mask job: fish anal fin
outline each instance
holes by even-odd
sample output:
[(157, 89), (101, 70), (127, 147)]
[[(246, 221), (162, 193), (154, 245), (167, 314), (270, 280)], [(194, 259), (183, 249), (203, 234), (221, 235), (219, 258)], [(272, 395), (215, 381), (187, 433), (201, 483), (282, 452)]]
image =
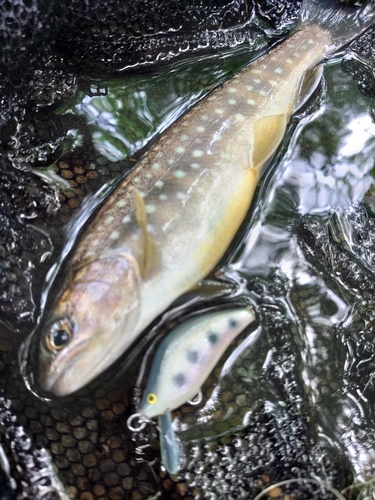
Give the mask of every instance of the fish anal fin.
[(278, 115), (273, 115), (261, 117), (255, 122), (253, 132), (253, 148), (251, 162), (251, 167), (255, 169), (259, 169), (264, 166), (267, 161), (272, 157), (283, 138), (285, 133), (287, 123), (289, 119), (289, 115), (285, 114), (280, 114)]
[(318, 86), (323, 76), (323, 65), (319, 63), (319, 65), (307, 71), (304, 76), (300, 84), (294, 105), (294, 111), (300, 109), (310, 98)]
[(159, 256), (158, 247), (154, 239), (150, 234), (147, 227), (147, 213), (144, 200), (139, 191), (136, 189), (136, 219), (142, 231), (142, 247), (140, 253), (140, 259), (139, 266), (142, 278), (146, 278), (149, 277), (157, 266), (159, 262)]

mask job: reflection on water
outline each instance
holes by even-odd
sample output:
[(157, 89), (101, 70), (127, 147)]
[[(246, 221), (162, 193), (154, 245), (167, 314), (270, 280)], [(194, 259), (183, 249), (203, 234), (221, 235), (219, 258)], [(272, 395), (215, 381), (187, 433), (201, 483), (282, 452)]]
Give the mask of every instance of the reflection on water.
[[(213, 57), (196, 60), (194, 64), (184, 62), (175, 65), (169, 69), (160, 71), (154, 76), (135, 77), (124, 80), (108, 82), (106, 90), (107, 95), (90, 97), (79, 94), (62, 108), (61, 112), (72, 111), (84, 116), (88, 121), (91, 127), (93, 140), (98, 150), (111, 161), (118, 161), (142, 148), (158, 133), (162, 132), (196, 101), (215, 85), (253, 59), (257, 52), (247, 52), (242, 48), (223, 57)], [(260, 39), (257, 46), (261, 46)]]

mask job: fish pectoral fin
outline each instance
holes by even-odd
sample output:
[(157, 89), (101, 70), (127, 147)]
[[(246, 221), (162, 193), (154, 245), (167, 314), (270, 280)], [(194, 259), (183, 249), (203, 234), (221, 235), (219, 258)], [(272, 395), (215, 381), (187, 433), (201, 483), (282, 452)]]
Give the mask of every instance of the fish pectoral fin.
[(164, 415), (160, 415), (158, 419), (160, 438), (160, 445), (161, 457), (163, 464), (168, 472), (171, 474), (175, 474), (179, 471), (180, 451), (179, 441), (173, 429), (171, 412), (167, 411)]
[(302, 107), (309, 99), (318, 86), (323, 76), (323, 65), (321, 64), (306, 72), (300, 84), (294, 106), (294, 111), (295, 111)]
[(158, 247), (154, 239), (147, 229), (147, 214), (144, 200), (139, 191), (136, 189), (136, 219), (142, 231), (142, 244), (141, 255), (139, 265), (141, 275), (145, 280), (155, 269), (159, 263), (159, 256)]
[(265, 116), (255, 121), (253, 132), (253, 148), (251, 162), (251, 168), (258, 169), (264, 166), (267, 161), (271, 158), (280, 144), (284, 136), (288, 120), (290, 115), (284, 114), (277, 115)]

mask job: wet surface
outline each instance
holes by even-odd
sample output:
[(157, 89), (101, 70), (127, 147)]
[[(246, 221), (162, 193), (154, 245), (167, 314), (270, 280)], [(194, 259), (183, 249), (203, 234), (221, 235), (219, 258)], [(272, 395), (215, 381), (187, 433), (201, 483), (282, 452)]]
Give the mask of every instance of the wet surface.
[[(263, 179), (252, 208), (236, 239), (213, 279), (235, 286), (252, 302), (258, 315), (259, 340), (232, 361), (230, 372), (219, 381), (224, 362), (253, 330), (245, 331), (211, 375), (203, 389), (203, 401), (198, 407), (186, 405), (173, 413), (186, 456), (184, 466), (178, 477), (169, 477), (160, 466), (158, 431), (151, 424), (141, 433), (132, 433), (127, 426), (128, 416), (135, 412), (134, 397), (143, 346), (130, 367), (125, 357), (93, 383), (69, 398), (44, 399), (28, 390), (19, 369), (18, 350), (38, 314), (40, 287), (50, 264), (56, 260), (64, 235), (57, 229), (69, 221), (87, 196), (131, 166), (142, 148), (206, 90), (245, 61), (243, 54), (230, 61), (214, 61), (207, 73), (186, 63), (155, 75), (102, 84), (104, 97), (76, 94), (61, 110), (64, 123), (56, 134), (47, 117), (25, 130), (12, 147), (13, 127), (3, 129), (8, 157), (4, 161), (3, 183), (12, 182), (13, 169), (33, 164), (39, 169), (51, 165), (63, 184), (46, 169), (48, 184), (25, 171), (18, 182), (4, 188), (5, 197), (15, 193), (12, 203), (1, 205), (3, 247), (0, 281), (3, 319), (12, 329), (0, 326), (0, 373), (1, 379), (0, 440), (9, 464), (9, 475), (2, 461), (2, 498), (68, 498), (84, 500), (99, 499), (145, 499), (159, 492), (162, 498), (254, 499), (264, 488), (271, 487), (267, 497), (288, 499), (338, 499), (332, 488), (352, 499), (374, 498), (374, 403), (373, 261), (374, 251), (373, 175), (375, 138), (370, 99), (359, 92), (352, 75), (369, 95), (372, 91), (372, 34), (352, 47), (353, 56), (343, 64), (344, 74), (338, 62), (325, 68), (327, 97), (308, 106), (295, 121), (292, 143), (289, 135), (280, 154)], [(213, 304), (236, 299), (236, 291), (218, 286)], [(262, 4), (263, 11), (272, 17), (274, 10)], [(198, 299), (201, 308), (207, 299), (203, 291)], [(185, 305), (187, 312), (197, 306), (193, 303)], [(301, 481), (277, 485), (285, 480)], [(46, 232), (45, 215), (50, 229)]]

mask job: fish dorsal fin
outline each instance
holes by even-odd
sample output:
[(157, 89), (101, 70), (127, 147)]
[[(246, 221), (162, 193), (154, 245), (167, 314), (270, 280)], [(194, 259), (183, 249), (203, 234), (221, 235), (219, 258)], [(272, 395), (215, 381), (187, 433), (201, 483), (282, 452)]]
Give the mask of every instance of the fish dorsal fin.
[(180, 451), (179, 441), (172, 427), (172, 421), (171, 412), (167, 411), (164, 415), (160, 415), (158, 418), (160, 437), (160, 447), (162, 462), (165, 467), (170, 474), (175, 474), (179, 471)]
[(147, 214), (144, 200), (139, 191), (140, 190), (136, 190), (136, 219), (142, 231), (142, 245), (140, 261), (139, 265), (141, 274), (143, 278), (148, 277), (156, 267), (158, 262), (158, 249), (155, 240), (149, 233), (147, 227)]
[(300, 84), (297, 95), (295, 103), (293, 112), (301, 108), (309, 99), (318, 86), (320, 81), (322, 80), (323, 72), (323, 65), (321, 64), (306, 72)]
[(281, 114), (277, 115), (265, 116), (260, 118), (255, 122), (253, 132), (253, 146), (251, 167), (257, 169), (261, 168), (273, 155), (281, 142), (284, 136), (289, 115), (285, 114)]

